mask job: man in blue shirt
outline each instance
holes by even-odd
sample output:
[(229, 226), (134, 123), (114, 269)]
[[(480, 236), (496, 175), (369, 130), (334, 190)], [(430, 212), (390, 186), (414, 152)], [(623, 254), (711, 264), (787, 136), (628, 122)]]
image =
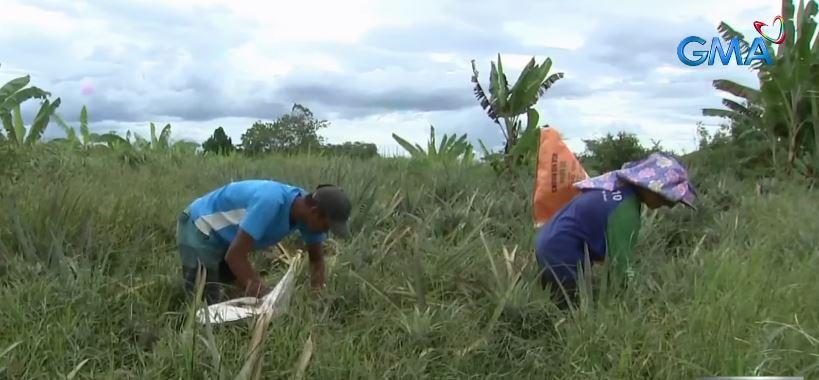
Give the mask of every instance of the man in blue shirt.
[(307, 247), (311, 271), (311, 285), (315, 288), (322, 288), (325, 283), (322, 245), (329, 230), (336, 236), (347, 238), (350, 233), (347, 222), (351, 212), (351, 204), (343, 190), (333, 185), (320, 185), (311, 194), (300, 188), (270, 180), (246, 180), (231, 183), (210, 192), (193, 201), (178, 217), (177, 240), (187, 290), (192, 292), (199, 264), (206, 269), (205, 299), (211, 304), (223, 300), (226, 288), (232, 285), (238, 290), (243, 290), (245, 295), (260, 297), (269, 291), (248, 260), (248, 255), (251, 251), (264, 249), (276, 244), (297, 229)]

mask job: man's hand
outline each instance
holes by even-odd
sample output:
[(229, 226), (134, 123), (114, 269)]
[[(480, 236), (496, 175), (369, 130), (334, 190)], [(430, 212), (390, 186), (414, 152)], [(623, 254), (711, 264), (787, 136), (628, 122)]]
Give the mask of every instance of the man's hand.
[(325, 270), (323, 250), (321, 244), (311, 244), (307, 245), (309, 257), (311, 276), (311, 285), (314, 291), (321, 291), (326, 285), (325, 276)]
[(271, 291), (265, 286), (263, 282), (259, 281), (251, 283), (248, 287), (246, 287), (243, 294), (246, 296), (260, 298), (264, 296)]
[(248, 259), (248, 254), (253, 248), (253, 238), (241, 229), (239, 229), (235, 238), (228, 249), (225, 260), (231, 270), (236, 277), (236, 282), (240, 289), (244, 290), (244, 294), (247, 296), (261, 297), (268, 292), (261, 279), (253, 269)]

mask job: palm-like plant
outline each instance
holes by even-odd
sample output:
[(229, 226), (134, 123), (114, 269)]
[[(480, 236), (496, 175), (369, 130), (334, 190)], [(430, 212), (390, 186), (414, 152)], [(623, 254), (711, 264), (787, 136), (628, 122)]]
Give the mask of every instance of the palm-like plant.
[(817, 26), (814, 16), (817, 12), (817, 2), (810, 0), (806, 5), (800, 0), (796, 21), (799, 29), (795, 31), (793, 18), (794, 10), (793, 4), (789, 1), (783, 1), (783, 20), (785, 27), (786, 39), (778, 48), (775, 64), (768, 69), (761, 71), (761, 94), (766, 107), (766, 112), (763, 118), (764, 124), (770, 128), (786, 129), (788, 137), (788, 166), (793, 167), (799, 156), (807, 151), (813, 150), (813, 135), (819, 126), (812, 122), (812, 109), (815, 105), (813, 92), (819, 90), (819, 41), (815, 34)]
[(75, 129), (67, 124), (58, 113), (54, 113), (55, 120), (60, 127), (66, 132), (66, 139), (55, 139), (55, 141), (63, 141), (73, 146), (79, 146), (85, 149), (98, 143), (106, 142), (106, 140), (102, 138), (100, 134), (90, 132), (88, 125), (88, 114), (87, 109), (84, 105), (80, 113), (80, 124), (79, 128), (80, 132), (80, 139), (78, 139)]
[(468, 142), (466, 133), (458, 138), (456, 134), (448, 135), (445, 134), (439, 144), (436, 141), (434, 127), (430, 125), (430, 137), (428, 141), (426, 150), (421, 146), (417, 144), (413, 144), (393, 133), (392, 137), (410, 154), (413, 159), (436, 162), (452, 162), (459, 161), (462, 163), (471, 163), (474, 159), (473, 146)]
[[(783, 0), (782, 5), (782, 17), (786, 38), (776, 49), (776, 54), (771, 65), (763, 65), (761, 61), (755, 61), (751, 68), (757, 71), (759, 82), (759, 90), (754, 89), (728, 80), (714, 80), (714, 87), (745, 100), (745, 105), (726, 99), (722, 103), (729, 109), (703, 109), (703, 115), (729, 118), (735, 125), (746, 124), (766, 132), (771, 142), (772, 155), (776, 164), (776, 149), (780, 139), (786, 140), (788, 166), (793, 167), (801, 155), (816, 150), (814, 135), (818, 126), (812, 116), (814, 113), (816, 92), (819, 88), (819, 41), (816, 37), (817, 22), (813, 19), (817, 12), (817, 2), (810, 0), (806, 4), (800, 0), (794, 25), (794, 6), (790, 0)], [(725, 40), (738, 39), (742, 53), (747, 54), (750, 47), (744, 36), (723, 22), (718, 28)], [(764, 41), (769, 51), (775, 50), (770, 42)]]
[(546, 58), (542, 64), (536, 64), (534, 56), (523, 69), (514, 85), (510, 89), (503, 67), (499, 53), (497, 66), (493, 61), (491, 65), (489, 95), (484, 91), (478, 79), (478, 72), (472, 59), (472, 66), (473, 72), (472, 81), (475, 85), (473, 91), (481, 106), (492, 120), (500, 126), (505, 140), (504, 154), (510, 154), (523, 133), (520, 117), (525, 114), (527, 115), (527, 130), (534, 130), (537, 126), (539, 115), (533, 107), (554, 83), (565, 76), (562, 72), (549, 75), (552, 63), (551, 58)]
[[(0, 118), (9, 140), (21, 144), (32, 144), (40, 140), (49, 122), (50, 118), (61, 102), (59, 97), (52, 102), (47, 99), (51, 94), (35, 86), (28, 86), (31, 77), (27, 75), (12, 80), (0, 87)], [(31, 99), (43, 99), (41, 106), (28, 131), (26, 131), (21, 111), (21, 103)]]
[(151, 150), (158, 151), (165, 151), (169, 150), (171, 146), (170, 143), (171, 125), (167, 123), (158, 136), (156, 133), (156, 128), (154, 123), (150, 123), (151, 141)]

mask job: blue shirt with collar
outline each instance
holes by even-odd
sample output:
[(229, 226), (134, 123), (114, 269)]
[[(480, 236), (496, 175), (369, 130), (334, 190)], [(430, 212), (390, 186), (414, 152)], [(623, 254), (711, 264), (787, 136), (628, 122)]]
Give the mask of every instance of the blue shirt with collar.
[(276, 244), (295, 230), (299, 230), (302, 240), (307, 244), (316, 244), (324, 242), (326, 234), (322, 232), (312, 232), (305, 224), (298, 222), (291, 224), (290, 215), (293, 202), (299, 197), (306, 195), (306, 191), (300, 188), (270, 180), (245, 180), (231, 183), (212, 191), (193, 201), (189, 208), (191, 220), (202, 233), (210, 237), (215, 237), (215, 241), (226, 248), (231, 244), (240, 228), (254, 239), (254, 249), (263, 249)]

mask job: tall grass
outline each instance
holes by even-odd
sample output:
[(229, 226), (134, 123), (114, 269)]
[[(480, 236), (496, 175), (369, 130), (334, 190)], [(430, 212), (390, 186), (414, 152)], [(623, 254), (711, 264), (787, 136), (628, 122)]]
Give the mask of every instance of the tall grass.
[[(174, 236), (177, 213), (195, 197), (229, 181), (251, 178), (272, 178), (310, 188), (329, 181), (345, 186), (356, 206), (351, 241), (329, 243), (328, 289), (320, 299), (310, 294), (306, 271), (300, 273), (289, 313), (272, 321), (264, 344), (262, 377), (287, 379), (304, 371), (305, 378), (540, 378), (677, 379), (711, 375), (786, 375), (819, 376), (819, 250), (818, 194), (795, 182), (783, 180), (762, 198), (754, 194), (752, 184), (697, 172), (702, 197), (699, 212), (677, 209), (646, 212), (638, 253), (638, 280), (626, 291), (607, 291), (573, 313), (558, 312), (538, 286), (530, 208), (531, 178), (498, 179), (488, 167), (416, 167), (406, 159), (355, 159), (308, 157), (151, 157), (136, 166), (101, 153), (73, 154), (43, 146), (24, 152), (0, 151), (0, 290), (0, 376), (14, 378), (233, 378), (243, 366), (253, 324), (209, 328), (190, 323), (191, 307), (183, 296)], [(253, 257), (272, 285), (287, 270), (272, 250)], [(313, 351), (306, 366), (301, 364), (308, 337)], [(290, 250), (299, 249), (297, 237), (283, 243)]]

